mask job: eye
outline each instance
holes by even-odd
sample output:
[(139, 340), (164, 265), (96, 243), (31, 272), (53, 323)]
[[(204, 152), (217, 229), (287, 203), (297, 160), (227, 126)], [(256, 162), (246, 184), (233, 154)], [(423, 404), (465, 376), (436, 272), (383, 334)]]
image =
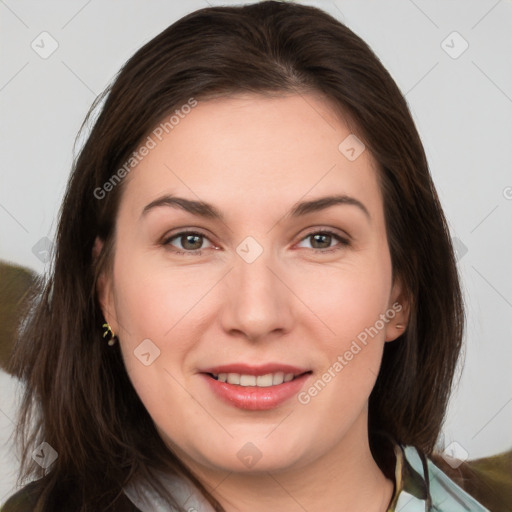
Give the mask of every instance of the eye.
[[(342, 249), (350, 245), (350, 241), (349, 240), (330, 230), (312, 231), (302, 239), (301, 243), (305, 241), (310, 240), (313, 247), (311, 248), (316, 252), (320, 253), (333, 252)], [(338, 245), (333, 246), (330, 244), (334, 241), (338, 241)]]
[[(183, 231), (166, 238), (163, 242), (163, 245), (172, 247), (172, 251), (178, 254), (201, 254), (201, 249), (208, 248), (203, 246), (204, 241), (209, 239), (201, 233), (192, 231)], [(177, 246), (174, 244), (176, 243), (180, 244)]]
[[(170, 247), (172, 251), (177, 254), (184, 254), (201, 255), (201, 249), (210, 248), (216, 248), (203, 233), (192, 231), (183, 231), (165, 238), (161, 244), (167, 247)], [(344, 248), (350, 245), (349, 239), (345, 238), (330, 230), (320, 230), (311, 232), (303, 238), (299, 244), (309, 240), (312, 246), (311, 249), (317, 253), (324, 253), (333, 252)], [(209, 246), (203, 246), (205, 240), (209, 242)], [(331, 245), (337, 241), (338, 245)]]

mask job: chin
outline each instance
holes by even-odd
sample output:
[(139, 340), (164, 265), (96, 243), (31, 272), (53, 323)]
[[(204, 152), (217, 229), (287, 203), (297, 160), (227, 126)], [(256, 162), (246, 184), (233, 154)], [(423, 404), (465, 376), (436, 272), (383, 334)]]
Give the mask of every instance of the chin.
[(200, 462), (201, 458), (204, 464), (218, 470), (240, 473), (278, 472), (303, 465), (308, 457), (304, 451), (305, 447), (312, 448), (311, 443), (304, 440), (304, 436), (300, 437), (297, 432), (297, 436), (284, 435), (289, 433), (284, 431), (279, 434), (271, 433), (272, 429), (265, 427), (265, 433), (241, 435), (227, 439), (225, 443), (216, 442), (214, 446), (210, 445), (203, 451), (198, 446), (196, 461)]

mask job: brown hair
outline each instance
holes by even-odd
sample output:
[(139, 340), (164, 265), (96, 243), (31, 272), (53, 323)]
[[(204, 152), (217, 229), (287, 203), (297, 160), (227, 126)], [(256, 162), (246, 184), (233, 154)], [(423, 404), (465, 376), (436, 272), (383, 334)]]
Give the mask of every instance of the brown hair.
[[(376, 432), (385, 432), (403, 445), (414, 445), (428, 455), (432, 452), (442, 424), (461, 345), (464, 315), (455, 259), (447, 226), (429, 171), (423, 147), (405, 101), (396, 84), (369, 47), (345, 25), (316, 7), (272, 1), (237, 7), (214, 7), (198, 10), (177, 21), (146, 44), (124, 65), (112, 85), (95, 102), (86, 121), (103, 101), (99, 115), (74, 164), (60, 214), (53, 270), (14, 351), (10, 370), (27, 384), (17, 429), (23, 455), (21, 475), (42, 476), (45, 472), (30, 460), (31, 450), (44, 440), (58, 452), (58, 458), (47, 472), (39, 510), (53, 510), (67, 492), (66, 510), (113, 510), (122, 488), (138, 471), (151, 480), (152, 467), (187, 475), (208, 495), (175, 455), (164, 444), (127, 375), (118, 346), (110, 349), (102, 338), (103, 317), (96, 295), (96, 279), (112, 259), (114, 226), (125, 179), (99, 200), (94, 193), (126, 162), (148, 134), (164, 117), (194, 97), (197, 101), (242, 92), (270, 94), (318, 92), (354, 125), (354, 129), (378, 163), (394, 278), (400, 278), (411, 304), (407, 330), (396, 342), (386, 344), (381, 369), (369, 403), (370, 441), (375, 458), (380, 458)], [(97, 235), (105, 242), (98, 260), (93, 260), (92, 251)]]

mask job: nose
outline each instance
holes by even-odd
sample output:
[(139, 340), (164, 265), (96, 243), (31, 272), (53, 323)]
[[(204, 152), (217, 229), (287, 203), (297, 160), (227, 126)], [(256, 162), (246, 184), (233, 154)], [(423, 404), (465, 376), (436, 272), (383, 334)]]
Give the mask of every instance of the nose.
[(221, 316), (221, 324), (226, 333), (255, 342), (278, 337), (290, 332), (293, 322), (293, 293), (287, 284), (284, 270), (264, 252), (254, 261), (249, 263), (240, 258), (236, 260), (234, 267), (225, 278), (225, 286)]

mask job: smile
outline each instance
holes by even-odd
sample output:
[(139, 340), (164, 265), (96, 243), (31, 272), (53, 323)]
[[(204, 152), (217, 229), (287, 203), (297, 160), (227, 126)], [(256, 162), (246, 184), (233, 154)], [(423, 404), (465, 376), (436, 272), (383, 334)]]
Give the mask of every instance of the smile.
[(310, 370), (282, 364), (269, 364), (256, 367), (243, 364), (233, 364), (204, 369), (199, 373), (205, 381), (209, 389), (216, 398), (229, 405), (243, 410), (260, 411), (274, 409), (298, 394), (312, 374)]
[(226, 382), (230, 384), (246, 387), (250, 386), (265, 387), (269, 387), (283, 384), (283, 382), (289, 382), (298, 376), (292, 373), (277, 372), (258, 376), (246, 374), (232, 373), (220, 373), (217, 375), (209, 374), (215, 379), (221, 382)]

